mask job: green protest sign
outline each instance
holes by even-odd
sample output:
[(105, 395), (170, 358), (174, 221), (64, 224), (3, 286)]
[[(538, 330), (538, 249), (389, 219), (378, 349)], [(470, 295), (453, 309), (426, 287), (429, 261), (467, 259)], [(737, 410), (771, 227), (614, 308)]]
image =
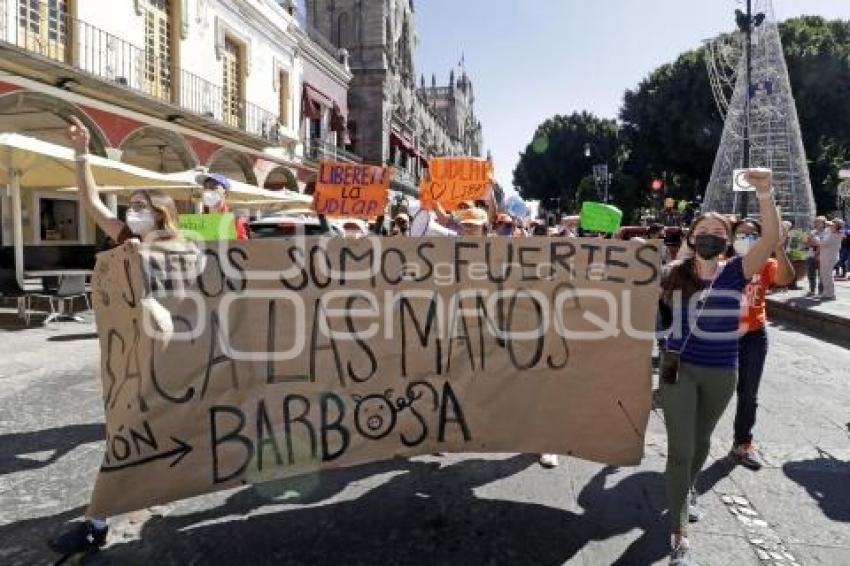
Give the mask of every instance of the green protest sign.
[(584, 202), (580, 214), (580, 226), (583, 230), (597, 232), (614, 233), (619, 230), (621, 223), (623, 214), (619, 209), (613, 206), (595, 202)]
[(206, 241), (229, 240), (236, 240), (236, 231), (235, 218), (232, 213), (226, 213), (222, 214), (179, 214), (179, 224), (180, 230), (184, 238), (190, 241)]
[(807, 257), (807, 253), (806, 242), (808, 235), (805, 231), (797, 229), (789, 231), (787, 244), (788, 256), (793, 261), (804, 261)]

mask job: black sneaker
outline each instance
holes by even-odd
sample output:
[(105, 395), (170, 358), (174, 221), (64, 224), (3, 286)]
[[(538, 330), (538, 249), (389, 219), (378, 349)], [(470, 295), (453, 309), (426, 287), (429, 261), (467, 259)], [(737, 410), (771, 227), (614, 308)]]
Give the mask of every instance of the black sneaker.
[(687, 507), (688, 505), (688, 518), (690, 523), (696, 523), (700, 521), (704, 518), (704, 512), (699, 508), (696, 491), (692, 488), (689, 493)]
[(47, 544), (50, 549), (58, 554), (66, 556), (94, 551), (95, 550), (105, 545), (108, 532), (108, 527), (96, 528), (91, 521), (74, 522), (63, 532), (56, 537), (48, 540)]
[(734, 447), (730, 452), (730, 456), (735, 463), (753, 471), (759, 471), (762, 467), (762, 463), (757, 460), (755, 452), (755, 449), (751, 443), (746, 443)]

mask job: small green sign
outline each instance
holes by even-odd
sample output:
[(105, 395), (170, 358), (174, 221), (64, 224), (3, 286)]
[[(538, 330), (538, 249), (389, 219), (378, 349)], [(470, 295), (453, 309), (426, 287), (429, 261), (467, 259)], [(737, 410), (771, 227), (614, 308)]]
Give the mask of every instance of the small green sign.
[(184, 238), (190, 241), (221, 241), (236, 240), (236, 229), (235, 218), (232, 213), (226, 213), (222, 214), (179, 214), (179, 224), (181, 232)]
[(619, 209), (613, 206), (595, 202), (584, 202), (580, 214), (580, 226), (583, 230), (595, 232), (614, 233), (620, 229), (623, 214)]

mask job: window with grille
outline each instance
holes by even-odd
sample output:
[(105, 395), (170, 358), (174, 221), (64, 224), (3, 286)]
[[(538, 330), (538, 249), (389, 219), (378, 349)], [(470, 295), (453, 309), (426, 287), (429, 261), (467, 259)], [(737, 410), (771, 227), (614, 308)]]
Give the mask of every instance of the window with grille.
[(147, 0), (144, 15), (145, 41), (145, 66), (144, 71), (146, 84), (149, 94), (158, 98), (171, 99), (171, 51), (172, 29), (170, 0)]
[(225, 37), (224, 47), (222, 60), (223, 64), (223, 119), (227, 124), (237, 127), (241, 124), (242, 74), (242, 53), (239, 45), (229, 37)]
[(281, 71), (279, 75), (279, 89), (280, 97), (279, 120), (282, 125), (287, 128), (291, 127), (290, 117), (292, 102), (290, 87), (290, 78), (289, 73), (285, 71)]
[(70, 45), (68, 0), (18, 0), (18, 45), (52, 59), (67, 62), (71, 52)]

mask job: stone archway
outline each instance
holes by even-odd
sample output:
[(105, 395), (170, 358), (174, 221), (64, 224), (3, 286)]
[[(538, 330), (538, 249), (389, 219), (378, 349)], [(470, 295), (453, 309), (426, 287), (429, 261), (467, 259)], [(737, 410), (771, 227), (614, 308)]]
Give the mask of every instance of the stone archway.
[(122, 154), (121, 158), (124, 162), (150, 170), (162, 173), (173, 173), (195, 168), (198, 164), (196, 158), (183, 138), (174, 132), (152, 126), (145, 126), (135, 131), (125, 139), (121, 146)]
[(17, 91), (0, 96), (0, 132), (14, 132), (58, 145), (71, 147), (65, 133), (71, 115), (78, 118), (90, 129), (92, 142), (90, 152), (102, 156), (107, 156), (106, 148), (110, 146), (103, 131), (84, 111), (75, 105), (63, 100), (43, 93)]
[[(65, 133), (71, 116), (76, 117), (86, 125), (91, 133), (90, 152), (103, 157), (107, 157), (108, 138), (95, 121), (81, 107), (47, 94), (24, 91), (15, 91), (0, 96), (0, 132), (16, 133), (60, 146), (72, 147)], [(90, 231), (86, 226), (88, 222), (73, 194), (58, 195), (42, 195), (34, 191), (25, 191), (21, 200), (21, 214), (30, 220), (23, 227), (23, 245), (28, 246), (54, 246), (58, 254), (64, 253), (75, 254), (75, 245), (91, 243), (88, 238)], [(0, 191), (0, 248), (12, 245), (14, 240), (12, 227), (13, 217), (11, 197)]]
[(231, 179), (256, 186), (258, 184), (256, 175), (253, 169), (253, 163), (248, 157), (237, 151), (226, 148), (223, 148), (214, 153), (209, 162), (208, 168), (211, 173), (220, 173)]

